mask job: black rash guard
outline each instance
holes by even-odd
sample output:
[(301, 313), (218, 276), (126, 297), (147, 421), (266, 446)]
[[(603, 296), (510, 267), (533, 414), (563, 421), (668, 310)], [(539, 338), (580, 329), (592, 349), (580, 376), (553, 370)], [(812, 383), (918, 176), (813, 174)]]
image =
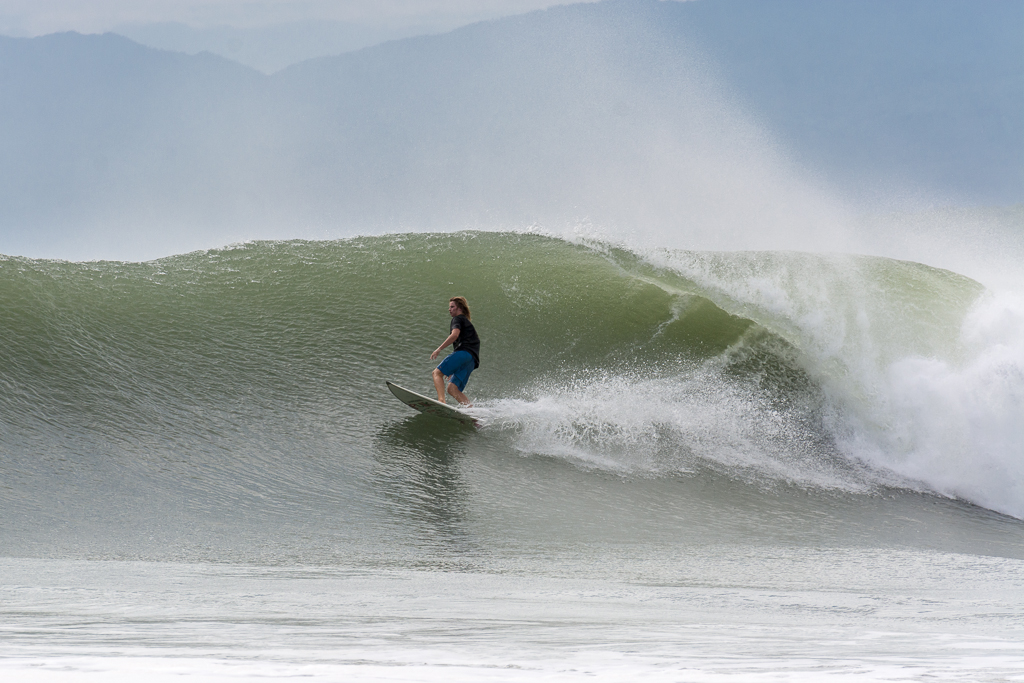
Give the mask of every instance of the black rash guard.
[(453, 351), (466, 350), (474, 357), (474, 369), (478, 368), (480, 364), (479, 358), (480, 340), (474, 327), (468, 318), (461, 314), (451, 319), (450, 331), (458, 328), (460, 332), (459, 336), (453, 344)]

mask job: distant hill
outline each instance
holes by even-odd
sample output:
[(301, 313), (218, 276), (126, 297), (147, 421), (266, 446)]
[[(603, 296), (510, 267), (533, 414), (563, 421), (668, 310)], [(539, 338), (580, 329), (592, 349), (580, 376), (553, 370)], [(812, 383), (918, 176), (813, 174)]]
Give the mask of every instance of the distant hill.
[(447, 32), (459, 26), (491, 17), (479, 16), (469, 20), (446, 15), (434, 21), (388, 22), (373, 24), (318, 20), (310, 20), (241, 28), (222, 25), (200, 28), (174, 22), (140, 23), (117, 25), (112, 31), (149, 47), (192, 54), (207, 51), (255, 68), (265, 73), (273, 73), (293, 64), (315, 57), (340, 54), (385, 42), (415, 36)]
[(4, 151), (0, 158), (0, 225), (8, 242), (12, 232), (42, 231), (59, 237), (100, 229), (128, 218), (132, 223), (146, 222), (147, 214), (165, 212), (185, 218), (219, 208), (217, 195), (203, 203), (203, 195), (223, 185), (225, 178), (207, 163), (217, 148), (232, 159), (246, 142), (227, 139), (236, 124), (249, 116), (247, 102), (259, 102), (263, 75), (208, 53), (194, 57), (148, 49), (116, 35), (85, 36), (67, 32), (33, 39), (0, 38), (0, 145)]
[(208, 54), (192, 56), (149, 49), (115, 35), (58, 34), (34, 39), (0, 39), (0, 253), (153, 254), (245, 238), (332, 235), (395, 229), (514, 226), (577, 220), (636, 226), (718, 222), (724, 231), (816, 201), (822, 186), (853, 195), (900, 183), (963, 203), (1014, 203), (1024, 196), (1024, 2), (990, 0), (982, 13), (975, 3), (944, 0), (725, 0), (678, 3), (649, 0), (616, 0), (597, 4), (573, 5), (470, 26), (443, 35), (407, 39), (336, 57), (311, 60), (269, 76)]

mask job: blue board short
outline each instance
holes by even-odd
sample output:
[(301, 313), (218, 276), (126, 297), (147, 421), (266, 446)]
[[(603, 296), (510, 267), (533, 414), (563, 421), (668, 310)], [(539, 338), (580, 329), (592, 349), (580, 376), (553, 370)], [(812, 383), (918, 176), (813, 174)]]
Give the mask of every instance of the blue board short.
[(464, 350), (459, 350), (447, 356), (437, 367), (442, 373), (446, 377), (450, 376), (450, 382), (454, 384), (460, 391), (464, 391), (470, 375), (475, 367), (475, 362), (472, 354)]

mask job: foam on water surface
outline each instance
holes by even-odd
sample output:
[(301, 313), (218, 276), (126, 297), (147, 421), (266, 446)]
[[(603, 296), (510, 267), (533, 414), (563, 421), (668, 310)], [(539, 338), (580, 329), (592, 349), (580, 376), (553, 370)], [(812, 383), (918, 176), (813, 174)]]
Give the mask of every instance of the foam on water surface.
[(493, 565), (484, 571), (414, 571), (399, 568), (281, 567), (147, 563), (3, 560), (3, 643), (0, 647), (0, 671), (21, 681), (128, 681), (144, 672), (149, 680), (260, 680), (298, 677), (311, 680), (425, 681), (620, 680), (887, 680), (1016, 680), (1024, 663), (1021, 655), (1024, 632), (1013, 607), (1021, 600), (1020, 561), (934, 553), (858, 551), (811, 551), (780, 548), (707, 547), (683, 554), (664, 549), (637, 557), (627, 548), (601, 548), (602, 563), (579, 572), (579, 557), (555, 556), (541, 564)]

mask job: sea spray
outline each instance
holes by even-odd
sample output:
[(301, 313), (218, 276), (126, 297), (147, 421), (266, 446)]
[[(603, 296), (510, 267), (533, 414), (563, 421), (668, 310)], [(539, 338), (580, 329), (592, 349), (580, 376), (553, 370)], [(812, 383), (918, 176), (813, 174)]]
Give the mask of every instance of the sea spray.
[(531, 399), (501, 399), (485, 403), (490, 427), (517, 431), (516, 446), (523, 453), (549, 455), (628, 476), (693, 475), (709, 471), (770, 488), (777, 482), (854, 492), (869, 492), (875, 480), (841, 457), (822, 426), (821, 397), (813, 391), (784, 394), (779, 386), (771, 386), (763, 374), (741, 374), (742, 359), (727, 363), (716, 361), (650, 370), (639, 369), (618, 374), (581, 375), (568, 382), (553, 379), (530, 388)]

